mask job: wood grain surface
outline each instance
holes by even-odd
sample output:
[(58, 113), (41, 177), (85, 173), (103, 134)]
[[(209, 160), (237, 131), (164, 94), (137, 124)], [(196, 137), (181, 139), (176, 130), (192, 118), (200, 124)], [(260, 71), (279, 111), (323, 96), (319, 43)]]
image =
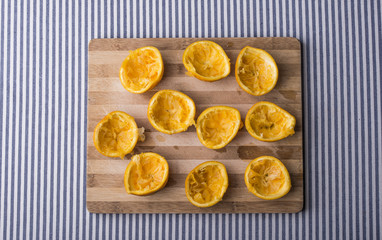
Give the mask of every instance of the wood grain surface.
[[(219, 44), (223, 47), (231, 61), (231, 73), (227, 78), (214, 82), (204, 82), (186, 75), (182, 60), (183, 51), (190, 43), (203, 39), (191, 38), (181, 39), (92, 39), (89, 44), (88, 84), (87, 165), (87, 207), (90, 212), (101, 213), (258, 213), (299, 212), (303, 207), (303, 142), (301, 88), (301, 57), (300, 42), (294, 38), (206, 38)], [(216, 105), (225, 105), (237, 108), (240, 112), (243, 121), (250, 107), (258, 101), (270, 101), (280, 106), (295, 116), (297, 121), (295, 130), (296, 134), (280, 141), (271, 143), (259, 141), (250, 136), (244, 126), (233, 141), (224, 148), (219, 150), (206, 149), (197, 138), (195, 127), (190, 127), (186, 132), (170, 135), (160, 133), (151, 126), (147, 118), (147, 107), (149, 100), (157, 91), (164, 89), (172, 89), (184, 92), (194, 100), (197, 108), (196, 118), (205, 108)], [(124, 171), (131, 158), (131, 154), (122, 159), (105, 157), (95, 149), (92, 138), (95, 125), (108, 113), (116, 110), (123, 111), (133, 116), (139, 127), (145, 127), (146, 141), (137, 143), (134, 153), (152, 151), (164, 156), (168, 161), (170, 169), (169, 181), (163, 190), (148, 196), (136, 196), (127, 194), (124, 189), (123, 180)], [(273, 56), (279, 68), (279, 79), (275, 89), (263, 96), (257, 97), (248, 94), (241, 89), (235, 80), (234, 67), (238, 53), (245, 45), (264, 49)], [(133, 94), (126, 91), (122, 86), (119, 79), (119, 70), (122, 62), (129, 51), (144, 46), (155, 46), (161, 51), (165, 67), (163, 79), (154, 89), (143, 94)], [(244, 182), (244, 170), (251, 160), (262, 155), (270, 155), (278, 158), (285, 164), (291, 175), (292, 189), (286, 196), (277, 200), (263, 200), (248, 192)], [(221, 161), (226, 166), (229, 176), (229, 187), (221, 202), (210, 208), (199, 208), (194, 206), (187, 200), (184, 190), (184, 182), (187, 175), (196, 165), (209, 160)]]

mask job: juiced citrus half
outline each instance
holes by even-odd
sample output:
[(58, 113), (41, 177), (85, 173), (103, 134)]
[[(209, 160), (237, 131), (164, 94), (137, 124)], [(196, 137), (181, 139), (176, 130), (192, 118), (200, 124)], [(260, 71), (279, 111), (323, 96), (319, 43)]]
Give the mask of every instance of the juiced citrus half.
[(211, 41), (198, 41), (189, 45), (185, 50), (183, 56), (183, 63), (188, 72), (187, 73), (188, 75), (193, 76), (201, 80), (206, 81), (215, 81), (223, 78), (227, 76), (230, 72), (230, 60), (221, 46)]
[(132, 158), (126, 169), (124, 177), (124, 182), (125, 188), (127, 193), (137, 195), (146, 195), (157, 191), (163, 188), (166, 184), (168, 180), (169, 172), (169, 167), (166, 159), (158, 154), (150, 152), (134, 155)]
[(198, 207), (208, 207), (212, 206), (221, 201), (228, 187), (228, 177), (227, 172), (225, 167), (222, 163), (215, 161), (209, 161), (203, 163), (199, 165), (190, 172), (187, 177), (185, 183), (185, 187), (186, 195), (189, 201), (194, 205)]
[(123, 62), (119, 74), (121, 83), (126, 90), (132, 93), (143, 93), (151, 89), (157, 85), (161, 80), (163, 75), (164, 69), (163, 61), (160, 53), (158, 49), (154, 47), (149, 46), (145, 47), (139, 48), (130, 52)]
[(236, 109), (231, 107), (225, 106), (215, 106), (205, 109), (199, 116), (197, 120), (196, 128), (198, 137), (201, 143), (208, 148), (213, 149), (218, 149), (222, 148), (232, 141), (236, 135), (238, 131), (243, 125), (241, 119), (240, 112)]
[(276, 63), (271, 55), (264, 50), (247, 46), (248, 47), (243, 48), (239, 54), (235, 66), (235, 73), (236, 79), (240, 87), (245, 91), (250, 94), (257, 96), (263, 95), (271, 91), (275, 86), (277, 82), (278, 78), (278, 69)]
[(173, 134), (185, 131), (189, 128), (188, 127), (194, 124), (195, 110), (195, 105), (192, 99), (183, 93), (178, 91), (172, 90), (161, 90), (156, 93), (151, 99), (148, 106), (148, 110), (147, 114), (150, 122), (155, 129), (163, 133), (169, 134)]
[(270, 156), (261, 156), (251, 161), (247, 167), (245, 173), (245, 183), (249, 191), (258, 197), (267, 200), (271, 200), (281, 198), (289, 192), (291, 188), (291, 183), (290, 176), (288, 171), (282, 162), (278, 159), (274, 157)]
[(94, 143), (96, 148), (99, 152), (105, 156), (110, 157), (119, 157), (123, 159), (125, 155), (131, 152), (134, 148), (138, 140), (144, 140), (143, 131), (141, 134), (133, 117), (124, 112), (118, 111), (114, 111), (105, 116), (97, 125), (94, 131), (93, 138)]
[(270, 102), (262, 101), (252, 106), (246, 115), (245, 124), (247, 131), (255, 138), (262, 141), (269, 141), (267, 142), (277, 141), (295, 133), (294, 129), (296, 122), (295, 117), (277, 105)]

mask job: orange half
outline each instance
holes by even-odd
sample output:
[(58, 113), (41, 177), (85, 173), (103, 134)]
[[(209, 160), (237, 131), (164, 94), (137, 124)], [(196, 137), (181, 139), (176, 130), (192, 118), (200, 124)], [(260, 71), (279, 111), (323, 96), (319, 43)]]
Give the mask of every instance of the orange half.
[(228, 175), (225, 167), (222, 163), (215, 161), (209, 161), (203, 163), (199, 165), (190, 172), (187, 177), (185, 183), (185, 190), (187, 198), (192, 204), (198, 207), (209, 207), (214, 205), (221, 201), (228, 187)]
[(197, 120), (196, 128), (198, 137), (201, 143), (208, 148), (213, 149), (219, 149), (224, 147), (233, 140), (239, 130), (243, 125), (241, 119), (240, 112), (236, 109), (231, 107), (225, 106), (216, 106), (205, 109), (200, 115)]
[(198, 41), (189, 45), (185, 50), (183, 56), (183, 63), (188, 72), (187, 73), (188, 75), (196, 77), (200, 80), (207, 81), (214, 81), (219, 80), (229, 75), (230, 71), (230, 60), (221, 46), (214, 42), (210, 41)]
[(147, 195), (158, 191), (163, 188), (166, 184), (168, 180), (169, 172), (169, 167), (166, 159), (158, 154), (150, 152), (138, 154), (133, 156), (125, 171), (124, 180), (125, 189), (127, 193), (137, 195)]
[(155, 87), (159, 83), (162, 78), (164, 70), (164, 66), (161, 54), (157, 48), (151, 46), (139, 48), (130, 52), (123, 62), (121, 66), (119, 75), (121, 83), (126, 90), (132, 93), (143, 93)]
[(290, 176), (288, 171), (282, 162), (278, 159), (274, 157), (270, 156), (261, 156), (251, 161), (247, 167), (245, 173), (245, 183), (249, 191), (258, 197), (267, 200), (271, 200), (281, 198), (289, 192), (291, 188), (291, 183)]
[(147, 113), (149, 121), (154, 128), (159, 131), (166, 134), (173, 134), (185, 131), (189, 128), (188, 127), (195, 124), (194, 120), (195, 116), (195, 106), (194, 102), (190, 97), (183, 93), (178, 91), (172, 90), (161, 90), (156, 93), (150, 100)]
[(241, 50), (237, 58), (235, 66), (235, 76), (238, 83), (241, 88), (248, 93), (255, 96), (260, 96), (265, 94), (271, 91), (275, 86), (277, 82), (278, 78), (278, 70), (276, 62), (270, 54), (264, 50), (247, 46)]
[(250, 135), (259, 140), (268, 142), (277, 141), (287, 137), (295, 133), (294, 129), (296, 122), (295, 117), (285, 110), (273, 103), (264, 101), (262, 101), (253, 105), (246, 115), (245, 124), (246, 128)]
[(110, 157), (119, 157), (123, 159), (126, 154), (132, 152), (138, 140), (144, 140), (143, 131), (141, 134), (133, 117), (124, 112), (118, 111), (114, 111), (105, 116), (97, 125), (94, 131), (93, 138), (94, 144), (96, 148), (99, 152), (105, 156)]

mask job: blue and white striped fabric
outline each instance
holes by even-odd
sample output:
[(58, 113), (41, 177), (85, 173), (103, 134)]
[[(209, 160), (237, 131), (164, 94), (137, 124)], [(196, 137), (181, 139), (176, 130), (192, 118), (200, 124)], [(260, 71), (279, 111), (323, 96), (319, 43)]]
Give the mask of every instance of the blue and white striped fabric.
[[(239, 1), (166, 0), (148, 1), (66, 1), (28, 0), (12, 1), (2, 0), (0, 4), (0, 76), (0, 130), (1, 161), (0, 172), (0, 239), (144, 239), (148, 238), (165, 239), (283, 239), (381, 239), (382, 212), (381, 208), (382, 160), (381, 82), (382, 28), (381, 1), (368, 0), (314, 1), (295, 0)], [(301, 39), (303, 52), (303, 78), (305, 162), (305, 209), (297, 214), (208, 214), (204, 215), (134, 214), (88, 214), (85, 202), (86, 174), (87, 55), (88, 41), (93, 38), (200, 37), (242, 37), (291, 36)]]

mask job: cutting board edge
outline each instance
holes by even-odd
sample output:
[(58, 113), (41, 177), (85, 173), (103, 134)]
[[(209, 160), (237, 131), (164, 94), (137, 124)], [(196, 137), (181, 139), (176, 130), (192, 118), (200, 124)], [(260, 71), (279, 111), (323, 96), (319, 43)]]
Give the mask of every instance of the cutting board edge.
[(203, 37), (197, 38), (199, 37), (179, 38), (180, 37), (174, 38), (168, 38), (162, 37), (164, 38), (94, 38), (89, 40), (88, 45), (88, 52), (93, 51), (93, 45), (100, 41), (111, 40), (127, 40), (125, 39), (132, 40), (138, 40), (151, 41), (153, 40), (158, 41), (156, 40), (162, 41), (167, 39), (176, 40), (187, 40), (191, 41), (204, 40), (226, 40), (230, 39), (234, 40), (243, 39), (241, 40), (248, 39), (252, 39), (256, 38), (257, 40), (276, 39), (287, 39), (296, 41), (296, 45), (297, 43), (299, 47), (299, 50), (301, 50), (301, 40), (295, 37)]
[[(207, 210), (203, 208), (199, 209), (195, 209), (195, 211), (185, 211), (181, 210), (177, 211), (160, 211), (156, 210), (150, 211), (138, 211), (134, 210), (128, 211), (124, 211), (122, 208), (121, 211), (114, 211), (110, 210), (102, 211), (98, 211), (92, 208), (91, 204), (97, 202), (91, 201), (86, 201), (86, 208), (89, 213), (98, 214), (228, 214), (232, 213), (237, 214), (244, 214), (248, 213), (252, 214), (256, 214), (279, 213), (287, 213), (296, 214), (304, 210), (305, 206), (305, 200), (297, 202), (296, 207), (287, 209), (291, 211), (282, 211), (278, 210), (272, 211), (227, 211)], [(112, 202), (102, 202), (107, 208), (115, 208)]]

